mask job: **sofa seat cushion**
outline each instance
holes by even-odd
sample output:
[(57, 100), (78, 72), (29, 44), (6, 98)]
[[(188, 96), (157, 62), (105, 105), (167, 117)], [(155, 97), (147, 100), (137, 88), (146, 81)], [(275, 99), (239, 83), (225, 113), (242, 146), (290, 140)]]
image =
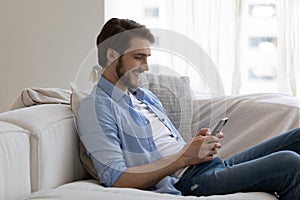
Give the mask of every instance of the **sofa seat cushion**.
[(238, 193), (226, 195), (204, 197), (200, 197), (190, 196), (186, 197), (182, 196), (178, 196), (167, 194), (161, 194), (148, 191), (144, 191), (135, 189), (123, 188), (106, 188), (101, 186), (95, 181), (90, 180), (88, 181), (81, 181), (75, 182), (68, 184), (63, 185), (55, 189), (51, 190), (42, 191), (36, 192), (25, 198), (22, 200), (32, 200), (37, 199), (41, 200), (45, 199), (49, 200), (52, 199), (75, 200), (87, 199), (92, 200), (106, 199), (113, 200), (141, 200), (139, 199), (148, 200), (158, 199), (161, 200), (172, 200), (176, 199), (181, 200), (187, 200), (191, 199), (198, 200), (237, 200), (251, 200), (255, 199), (266, 200), (276, 200), (275, 196), (265, 193), (256, 192), (250, 193)]
[(30, 152), (29, 139), (28, 132), (23, 129), (12, 124), (0, 121), (0, 199), (10, 200), (19, 199), (21, 196), (31, 194), (30, 183)]

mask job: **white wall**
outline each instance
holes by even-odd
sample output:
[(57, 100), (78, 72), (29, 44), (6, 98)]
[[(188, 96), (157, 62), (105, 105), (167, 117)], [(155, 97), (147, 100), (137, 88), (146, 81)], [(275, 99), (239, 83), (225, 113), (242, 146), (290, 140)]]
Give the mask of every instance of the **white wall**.
[(65, 89), (69, 89), (69, 83), (74, 80), (77, 70), (84, 59), (91, 50), (95, 48), (95, 39), (104, 21), (104, 0), (20, 0), (0, 0), (0, 112), (8, 110), (19, 95), (22, 89), (28, 87), (56, 87)]

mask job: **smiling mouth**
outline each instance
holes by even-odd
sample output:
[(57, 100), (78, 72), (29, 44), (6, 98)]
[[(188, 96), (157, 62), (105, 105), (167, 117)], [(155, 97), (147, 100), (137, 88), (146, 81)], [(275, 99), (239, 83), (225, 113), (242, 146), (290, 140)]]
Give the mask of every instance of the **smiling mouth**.
[(135, 70), (131, 73), (138, 77), (139, 75), (143, 73), (144, 72), (139, 70)]

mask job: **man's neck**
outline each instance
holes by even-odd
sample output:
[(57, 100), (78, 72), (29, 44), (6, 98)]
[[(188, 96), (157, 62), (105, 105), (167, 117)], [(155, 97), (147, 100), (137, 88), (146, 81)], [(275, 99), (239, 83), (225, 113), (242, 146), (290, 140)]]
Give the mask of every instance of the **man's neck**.
[(119, 81), (116, 74), (112, 76), (113, 73), (109, 73), (108, 71), (104, 71), (102, 75), (102, 77), (104, 77), (106, 79), (122, 91), (127, 94), (128, 93), (128, 89), (126, 85), (125, 87), (124, 83), (123, 85), (121, 81)]

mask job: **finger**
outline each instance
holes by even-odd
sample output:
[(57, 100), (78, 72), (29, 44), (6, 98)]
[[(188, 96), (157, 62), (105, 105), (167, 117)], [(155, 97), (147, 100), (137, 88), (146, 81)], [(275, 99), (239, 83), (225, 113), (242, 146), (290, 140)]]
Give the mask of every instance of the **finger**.
[(210, 133), (210, 129), (208, 128), (201, 128), (196, 135), (197, 136), (202, 135), (200, 136), (205, 136), (209, 134)]
[(205, 142), (209, 144), (212, 143), (218, 143), (219, 142), (219, 138), (215, 136), (208, 136), (205, 138)]
[(223, 146), (219, 143), (215, 143), (214, 148), (214, 149), (218, 148), (219, 149)]
[(199, 158), (203, 158), (210, 154), (213, 148), (214, 148), (214, 144), (213, 143), (207, 144), (209, 143), (203, 143), (200, 148), (198, 154)]
[(216, 137), (221, 138), (225, 137), (224, 136), (223, 132), (218, 132), (220, 133), (217, 133)]
[(214, 158), (214, 156), (213, 155), (209, 155), (204, 158), (203, 159), (204, 162), (213, 160)]
[(213, 151), (212, 149), (212, 154), (210, 155), (215, 155), (219, 152), (215, 149)]
[(209, 153), (208, 155), (214, 155), (218, 153), (219, 152), (215, 149), (212, 149)]

